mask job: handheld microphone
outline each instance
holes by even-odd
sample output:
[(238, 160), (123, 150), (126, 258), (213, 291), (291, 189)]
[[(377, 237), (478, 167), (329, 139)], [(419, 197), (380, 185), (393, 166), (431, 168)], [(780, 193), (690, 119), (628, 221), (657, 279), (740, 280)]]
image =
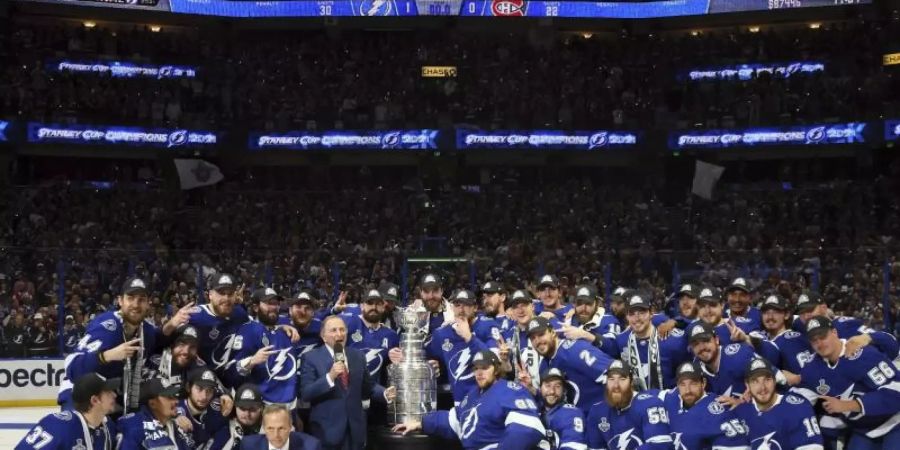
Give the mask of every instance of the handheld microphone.
[(337, 341), (334, 345), (334, 362), (345, 363), (346, 359), (343, 343)]

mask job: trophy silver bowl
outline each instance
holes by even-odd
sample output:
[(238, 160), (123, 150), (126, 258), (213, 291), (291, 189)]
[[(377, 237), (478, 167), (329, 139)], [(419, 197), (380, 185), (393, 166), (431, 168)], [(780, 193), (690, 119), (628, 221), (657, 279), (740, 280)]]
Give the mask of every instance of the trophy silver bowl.
[(387, 367), (389, 385), (397, 388), (396, 398), (388, 407), (389, 423), (394, 424), (410, 421), (421, 421), (425, 414), (436, 409), (437, 405), (435, 372), (425, 357), (424, 346), (427, 338), (428, 312), (421, 304), (414, 304), (401, 310), (399, 317), (399, 325), (402, 329), (400, 345), (404, 358), (400, 364), (392, 364)]

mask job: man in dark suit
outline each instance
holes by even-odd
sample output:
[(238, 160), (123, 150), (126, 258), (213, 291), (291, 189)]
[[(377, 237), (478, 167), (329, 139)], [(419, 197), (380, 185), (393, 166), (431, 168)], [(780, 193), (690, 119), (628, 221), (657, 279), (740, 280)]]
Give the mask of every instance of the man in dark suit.
[(321, 450), (322, 446), (318, 439), (301, 432), (293, 432), (291, 414), (283, 404), (271, 404), (263, 410), (263, 420), (262, 429), (265, 435), (259, 434), (245, 436), (241, 443), (241, 450)]
[(343, 319), (331, 315), (322, 322), (321, 335), (324, 345), (304, 354), (301, 363), (301, 399), (311, 404), (308, 431), (321, 441), (325, 450), (362, 450), (366, 445), (366, 418), (361, 401), (370, 398), (391, 403), (396, 396), (396, 387), (385, 389), (370, 379), (364, 355), (358, 350), (345, 347), (347, 331)]

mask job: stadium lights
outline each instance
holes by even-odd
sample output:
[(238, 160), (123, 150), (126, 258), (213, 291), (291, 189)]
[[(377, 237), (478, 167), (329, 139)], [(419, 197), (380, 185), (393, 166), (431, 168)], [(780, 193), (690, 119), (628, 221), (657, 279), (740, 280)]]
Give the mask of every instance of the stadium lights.
[(161, 31), (161, 26), (157, 25), (151, 25), (149, 29), (150, 29), (151, 32), (157, 33)]
[(581, 34), (584, 39), (590, 39), (593, 35), (592, 33), (586, 32)]
[(96, 23), (92, 21), (86, 21), (82, 23), (85, 28), (92, 28), (96, 27)]
[(815, 22), (817, 23), (810, 23), (809, 26), (810, 29), (818, 29), (821, 27), (821, 23)]
[(752, 26), (747, 30), (752, 33), (756, 33), (760, 31), (760, 27), (758, 26)]
[(691, 32), (690, 30), (690, 35), (695, 37), (700, 35), (701, 33), (701, 31), (699, 30), (692, 30)]

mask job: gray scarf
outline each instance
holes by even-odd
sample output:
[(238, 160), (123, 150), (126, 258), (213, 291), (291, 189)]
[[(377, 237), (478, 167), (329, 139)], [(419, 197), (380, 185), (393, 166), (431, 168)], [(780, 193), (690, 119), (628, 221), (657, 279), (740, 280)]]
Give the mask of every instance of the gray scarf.
[(635, 385), (636, 389), (639, 391), (650, 389), (664, 389), (660, 359), (659, 340), (656, 328), (654, 327), (649, 339), (648, 350), (648, 360), (649, 372), (646, 380), (641, 371), (642, 364), (640, 358), (639, 349), (636, 336), (633, 330), (629, 336), (627, 351), (627, 358)]

